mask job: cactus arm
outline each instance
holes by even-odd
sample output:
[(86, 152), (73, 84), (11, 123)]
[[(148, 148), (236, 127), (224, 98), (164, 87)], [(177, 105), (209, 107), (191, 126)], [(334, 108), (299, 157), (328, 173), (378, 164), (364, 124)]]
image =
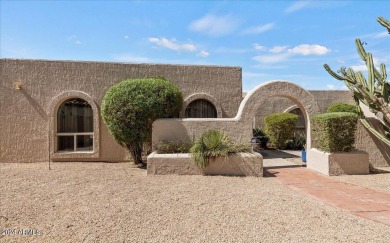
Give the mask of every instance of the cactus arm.
[(371, 53), (368, 53), (366, 61), (366, 63), (368, 70), (368, 86), (370, 93), (373, 93), (375, 88), (375, 80), (374, 67), (372, 55)]
[(386, 28), (387, 28), (389, 35), (390, 33), (390, 22), (385, 19), (382, 17), (378, 17), (377, 21), (383, 26)]
[(362, 60), (366, 62), (367, 53), (366, 52), (361, 41), (359, 41), (361, 40), (357, 38), (355, 41), (355, 42), (357, 49), (358, 53), (360, 56)]
[[(368, 72), (367, 80), (361, 71), (356, 72), (351, 68), (346, 69), (345, 67), (341, 67), (337, 75), (326, 63), (324, 66), (325, 70), (333, 77), (338, 80), (344, 81), (347, 87), (353, 92), (355, 101), (358, 105), (361, 102), (367, 105), (370, 109), (370, 110), (376, 114), (380, 113), (384, 116), (382, 120), (384, 127), (385, 135), (375, 129), (365, 120), (361, 120), (362, 124), (375, 136), (390, 146), (390, 84), (387, 80), (387, 76), (385, 64), (381, 64), (379, 70), (374, 65), (372, 54), (367, 52), (364, 48), (364, 44), (360, 39), (356, 39), (355, 43), (358, 53), (363, 61), (365, 62)], [(378, 22), (385, 27), (386, 27), (390, 35), (390, 22), (383, 17), (378, 18)], [(360, 111), (362, 117), (364, 116)]]
[(364, 119), (360, 119), (360, 121), (365, 128), (367, 129), (376, 137), (389, 146), (390, 146), (390, 140), (377, 131)]
[(327, 64), (324, 64), (324, 67), (327, 72), (333, 77), (338, 80), (344, 81), (354, 84), (356, 83), (356, 81), (352, 79), (347, 76), (342, 77), (342, 76), (339, 75), (332, 70), (331, 69)]

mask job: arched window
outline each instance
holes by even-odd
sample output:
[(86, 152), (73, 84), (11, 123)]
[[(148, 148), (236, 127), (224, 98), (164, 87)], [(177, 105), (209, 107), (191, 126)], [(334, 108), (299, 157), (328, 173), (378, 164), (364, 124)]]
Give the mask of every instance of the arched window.
[(212, 103), (207, 100), (203, 99), (199, 99), (192, 101), (186, 108), (185, 113), (185, 117), (188, 118), (217, 118), (217, 111), (215, 107)]
[(63, 102), (60, 106), (57, 112), (57, 152), (62, 152), (93, 151), (93, 112), (90, 104), (86, 101), (82, 99), (78, 98), (72, 98)]

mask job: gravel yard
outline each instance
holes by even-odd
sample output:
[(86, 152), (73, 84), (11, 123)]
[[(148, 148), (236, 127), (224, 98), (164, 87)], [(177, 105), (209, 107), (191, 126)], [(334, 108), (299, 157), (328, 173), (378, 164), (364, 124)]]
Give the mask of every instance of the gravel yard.
[[(388, 226), (355, 216), (343, 210), (331, 207), (297, 193), (276, 183), (275, 178), (255, 178), (208, 176), (146, 176), (146, 170), (133, 168), (127, 163), (52, 163), (52, 170), (48, 170), (46, 162), (32, 164), (0, 164), (0, 229), (37, 229), (41, 235), (26, 236), (16, 235), (1, 236), (0, 241), (5, 242), (175, 242), (321, 242), (388, 242), (390, 231)], [(380, 174), (356, 177), (356, 183), (367, 178), (374, 184), (386, 180), (379, 188), (388, 186), (390, 174)]]

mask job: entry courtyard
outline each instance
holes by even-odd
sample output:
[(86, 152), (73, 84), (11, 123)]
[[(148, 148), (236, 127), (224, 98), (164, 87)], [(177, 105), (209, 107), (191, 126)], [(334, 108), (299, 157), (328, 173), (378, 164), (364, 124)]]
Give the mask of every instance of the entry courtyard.
[[(278, 182), (278, 177), (268, 176), (265, 167), (265, 177), (191, 176), (168, 175), (164, 176), (146, 176), (146, 170), (133, 167), (128, 163), (116, 163), (54, 162), (48, 169), (48, 163), (4, 163), (0, 165), (0, 229), (34, 229), (40, 235), (1, 235), (0, 242), (292, 242), (386, 242), (390, 234), (390, 226), (357, 216), (346, 210), (334, 207), (300, 193)], [(376, 173), (378, 174), (331, 177), (336, 181), (344, 181), (389, 194), (390, 177), (388, 173)]]

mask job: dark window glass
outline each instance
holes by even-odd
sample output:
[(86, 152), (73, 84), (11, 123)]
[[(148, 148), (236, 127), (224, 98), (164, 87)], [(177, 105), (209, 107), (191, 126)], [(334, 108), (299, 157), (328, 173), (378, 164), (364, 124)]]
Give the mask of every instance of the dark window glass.
[(202, 99), (197, 99), (199, 100), (192, 101), (187, 107), (185, 111), (185, 117), (188, 118), (217, 118), (217, 112), (215, 106), (210, 102), (206, 100)]
[(72, 133), (89, 132), (93, 132), (93, 114), (91, 106), (85, 101), (81, 99), (77, 98), (73, 98), (66, 101), (62, 103), (58, 110), (57, 117), (57, 133)]
[(74, 136), (58, 136), (58, 151), (74, 151)]
[(88, 151), (93, 150), (93, 136), (91, 135), (77, 135), (76, 139), (77, 141), (77, 145), (76, 150), (79, 151)]

